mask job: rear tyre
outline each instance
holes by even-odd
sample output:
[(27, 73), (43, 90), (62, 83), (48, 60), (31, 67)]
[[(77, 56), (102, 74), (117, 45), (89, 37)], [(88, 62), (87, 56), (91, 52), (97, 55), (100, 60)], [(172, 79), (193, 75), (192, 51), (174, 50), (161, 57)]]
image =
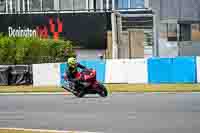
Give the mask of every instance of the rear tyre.
[(108, 96), (108, 92), (106, 88), (103, 84), (99, 84), (100, 89), (101, 91), (99, 93), (100, 96), (103, 97), (107, 97)]
[(79, 98), (80, 98), (84, 97), (85, 93), (84, 91), (79, 91), (73, 94), (75, 95), (75, 96)]

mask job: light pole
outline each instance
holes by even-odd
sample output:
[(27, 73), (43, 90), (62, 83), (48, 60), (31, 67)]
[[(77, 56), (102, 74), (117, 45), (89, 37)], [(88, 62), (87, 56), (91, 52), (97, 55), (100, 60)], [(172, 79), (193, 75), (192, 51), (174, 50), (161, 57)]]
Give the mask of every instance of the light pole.
[(159, 56), (158, 51), (158, 34), (157, 25), (158, 27), (156, 13), (157, 12), (153, 12), (153, 41), (154, 39), (153, 43), (154, 41), (153, 46), (153, 56)]
[(117, 21), (116, 17), (117, 17), (115, 4), (115, 0), (112, 0), (112, 11), (111, 16), (112, 30), (112, 57), (113, 59), (117, 59), (118, 57), (118, 44), (117, 37), (118, 39), (117, 34)]

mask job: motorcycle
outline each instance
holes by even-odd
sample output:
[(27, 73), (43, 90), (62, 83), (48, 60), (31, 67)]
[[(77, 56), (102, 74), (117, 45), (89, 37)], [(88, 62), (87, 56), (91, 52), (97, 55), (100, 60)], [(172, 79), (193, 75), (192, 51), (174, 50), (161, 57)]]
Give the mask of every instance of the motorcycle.
[[(108, 96), (108, 92), (105, 86), (101, 83), (97, 81), (96, 76), (96, 71), (93, 69), (85, 69), (80, 72), (79, 72), (75, 75), (76, 79), (80, 79), (80, 82), (77, 84), (74, 83), (69, 81), (67, 78), (67, 76), (65, 76), (65, 80), (64, 83), (63, 88), (68, 91), (75, 95), (75, 96), (80, 98), (85, 96), (87, 94), (98, 94), (102, 97), (106, 97)], [(79, 88), (76, 88), (77, 87)]]

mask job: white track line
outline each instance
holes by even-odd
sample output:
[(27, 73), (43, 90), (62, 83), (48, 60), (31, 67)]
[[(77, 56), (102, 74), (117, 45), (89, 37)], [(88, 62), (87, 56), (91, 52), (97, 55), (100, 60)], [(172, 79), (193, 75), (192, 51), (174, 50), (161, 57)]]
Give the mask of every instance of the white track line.
[(96, 132), (92, 132), (78, 131), (65, 131), (53, 130), (39, 129), (31, 129), (17, 128), (0, 128), (0, 130), (9, 130), (22, 131), (26, 131), (37, 132), (41, 132), (42, 133), (42, 132), (57, 133), (98, 133)]
[[(122, 94), (200, 94), (200, 92), (114, 92), (108, 95), (112, 95), (115, 94), (113, 95)], [(71, 93), (67, 92), (51, 92), (47, 93), (49, 92), (41, 93), (32, 93), (27, 92), (25, 93), (0, 93), (0, 96), (5, 95), (72, 95)]]
[(40, 93), (30, 93), (32, 92), (28, 93), (30, 92), (20, 93), (16, 92), (18, 93), (0, 93), (0, 95), (71, 95), (71, 93), (65, 92), (50, 92), (48, 93), (49, 92), (42, 93), (38, 92)]

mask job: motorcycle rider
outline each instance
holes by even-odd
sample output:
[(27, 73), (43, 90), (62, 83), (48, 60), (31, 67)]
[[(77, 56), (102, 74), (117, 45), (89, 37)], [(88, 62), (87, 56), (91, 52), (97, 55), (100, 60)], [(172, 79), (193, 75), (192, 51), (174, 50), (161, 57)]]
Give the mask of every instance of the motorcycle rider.
[(87, 69), (86, 67), (77, 62), (76, 58), (72, 57), (70, 57), (70, 59), (69, 57), (67, 61), (68, 67), (68, 68), (66, 72), (66, 75), (69, 81), (73, 83), (74, 83), (75, 90), (74, 90), (75, 92), (78, 88), (78, 86), (81, 81), (81, 79), (77, 79), (76, 76), (77, 73), (78, 75), (78, 68), (83, 69)]

